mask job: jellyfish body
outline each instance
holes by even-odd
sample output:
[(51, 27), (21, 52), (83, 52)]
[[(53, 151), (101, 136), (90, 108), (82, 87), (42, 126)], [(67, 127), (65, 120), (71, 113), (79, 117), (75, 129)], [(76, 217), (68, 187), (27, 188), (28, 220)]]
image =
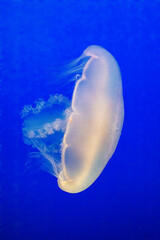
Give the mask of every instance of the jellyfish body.
[[(62, 139), (60, 155), (60, 168), (56, 167), (56, 162), (53, 157), (44, 154), (44, 150), (38, 148), (42, 153), (50, 162), (55, 172), (56, 168), (59, 187), (63, 190), (70, 193), (77, 193), (82, 191), (89, 187), (98, 177), (104, 168), (114, 152), (120, 136), (122, 128), (124, 116), (124, 108), (122, 90), (121, 74), (117, 63), (112, 55), (102, 47), (93, 45), (87, 48), (82, 54), (81, 59), (88, 58), (83, 67), (81, 76), (75, 84), (71, 104), (71, 112), (65, 123), (65, 127), (64, 134)], [(31, 139), (35, 141), (36, 136)]]

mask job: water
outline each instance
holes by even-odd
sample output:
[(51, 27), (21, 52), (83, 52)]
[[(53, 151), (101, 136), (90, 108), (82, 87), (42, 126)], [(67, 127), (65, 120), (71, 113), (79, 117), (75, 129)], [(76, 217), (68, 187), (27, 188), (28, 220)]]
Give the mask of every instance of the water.
[[(159, 206), (160, 198), (160, 183), (159, 179), (160, 165), (160, 142), (159, 137), (160, 133), (159, 120), (160, 116), (159, 81), (159, 61), (160, 53), (159, 42), (160, 38), (159, 33), (159, 1), (104, 1), (91, 1), (87, 0), (73, 1), (54, 1), (48, 0), (44, 1), (36, 0), (31, 1), (15, 0), (6, 1), (0, 0), (1, 20), (1, 37), (0, 60), (1, 70), (0, 93), (0, 158), (1, 198), (0, 212), (1, 228), (1, 239), (25, 239), (29, 240), (36, 239), (91, 239), (156, 240), (160, 240), (160, 210)], [(93, 44), (100, 45), (112, 53), (119, 63), (122, 75), (125, 109), (125, 121), (119, 144), (114, 155), (97, 181), (86, 191), (74, 195), (63, 192), (57, 187), (56, 178), (42, 171), (26, 170), (25, 165), (29, 158), (29, 153), (33, 151), (31, 146), (25, 144), (22, 134), (22, 123), (21, 112), (24, 106), (32, 104), (38, 99), (42, 97), (46, 102), (50, 95), (61, 93), (70, 98), (72, 93), (72, 83), (68, 90), (63, 82), (58, 88), (56, 83), (63, 71), (61, 67), (78, 57), (86, 47)]]

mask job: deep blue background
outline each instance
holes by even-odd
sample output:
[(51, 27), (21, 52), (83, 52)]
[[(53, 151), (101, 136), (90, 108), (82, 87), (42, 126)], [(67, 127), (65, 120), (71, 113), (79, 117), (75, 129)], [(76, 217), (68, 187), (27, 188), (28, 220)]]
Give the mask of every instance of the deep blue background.
[[(24, 240), (41, 239), (46, 240), (61, 239), (132, 240), (160, 240), (160, 234), (160, 96), (160, 50), (159, 46), (160, 40), (160, 20), (159, 16), (160, 6), (160, 1), (148, 0), (102, 0), (21, 0), (0, 0), (0, 9), (1, 13), (0, 30), (1, 39), (0, 50), (0, 67), (1, 71), (0, 82), (0, 161), (1, 192), (0, 196), (1, 200), (0, 213), (1, 227), (0, 231), (1, 235), (0, 239), (15, 240), (19, 239)], [(56, 178), (44, 172), (28, 172), (24, 171), (29, 152), (32, 151), (31, 147), (24, 144), (21, 131), (22, 127), (22, 120), (19, 115), (25, 104), (31, 104), (39, 97), (46, 99), (57, 91), (51, 83), (55, 81), (56, 72), (58, 67), (79, 56), (87, 46), (93, 44), (100, 45), (112, 53), (118, 61), (122, 73), (125, 108), (125, 121), (119, 144), (114, 155), (99, 178), (90, 188), (79, 194), (68, 194), (60, 190), (57, 185)]]

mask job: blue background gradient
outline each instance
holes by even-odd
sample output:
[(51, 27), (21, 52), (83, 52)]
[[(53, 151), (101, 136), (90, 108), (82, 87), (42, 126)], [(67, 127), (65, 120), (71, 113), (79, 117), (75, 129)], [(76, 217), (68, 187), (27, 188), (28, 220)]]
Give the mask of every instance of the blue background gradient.
[[(0, 0), (1, 19), (0, 24), (0, 146), (0, 176), (1, 182), (0, 197), (1, 201), (0, 210), (1, 240), (30, 240), (34, 239), (53, 240), (76, 240), (80, 239), (105, 240), (160, 240), (160, 128), (159, 124), (160, 118), (160, 46), (160, 1), (132, 0), (42, 0)], [(49, 95), (59, 91), (54, 84), (59, 67), (78, 57), (86, 47), (93, 44), (100, 45), (112, 53), (119, 63), (122, 75), (125, 107), (125, 119), (121, 138), (115, 153), (98, 179), (91, 187), (79, 194), (69, 194), (62, 191), (58, 188), (56, 178), (44, 172), (26, 171), (24, 166), (29, 154), (33, 149), (29, 146), (24, 144), (21, 130), (23, 121), (20, 116), (21, 111), (26, 104), (31, 104), (38, 98), (48, 99)], [(71, 94), (69, 90), (63, 87), (63, 95)]]

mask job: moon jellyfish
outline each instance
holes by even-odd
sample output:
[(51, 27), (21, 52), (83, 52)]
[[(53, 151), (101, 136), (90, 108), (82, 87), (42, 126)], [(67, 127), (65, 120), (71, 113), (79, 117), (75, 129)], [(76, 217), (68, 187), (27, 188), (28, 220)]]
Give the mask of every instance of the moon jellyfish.
[[(115, 151), (121, 133), (124, 116), (124, 108), (122, 90), (122, 84), (120, 71), (117, 63), (113, 56), (102, 47), (93, 45), (88, 47), (79, 58), (75, 60), (71, 66), (70, 73), (74, 73), (76, 77), (74, 84), (74, 88), (71, 100), (61, 94), (51, 95), (47, 101), (41, 99), (36, 102), (34, 106), (25, 106), (22, 112), (22, 116), (24, 119), (23, 132), (26, 143), (32, 144), (32, 146), (38, 149), (39, 154), (36, 154), (40, 167), (57, 177), (58, 181), (58, 186), (63, 190), (70, 193), (78, 193), (88, 188), (98, 177)], [(31, 162), (35, 162), (34, 158)]]

